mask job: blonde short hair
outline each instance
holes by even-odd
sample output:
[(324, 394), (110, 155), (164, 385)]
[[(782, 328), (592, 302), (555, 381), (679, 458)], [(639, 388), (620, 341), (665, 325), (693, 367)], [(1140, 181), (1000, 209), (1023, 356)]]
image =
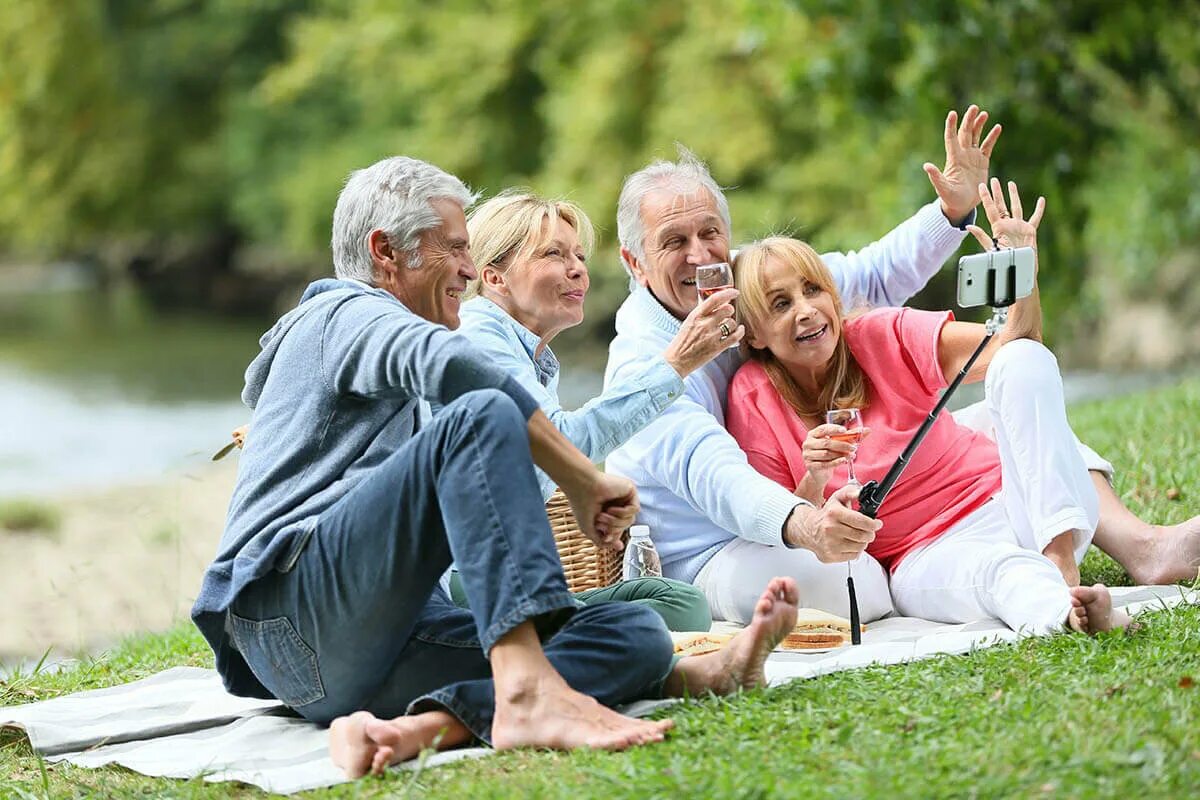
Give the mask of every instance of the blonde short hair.
[(765, 271), (769, 260), (777, 260), (834, 298), (838, 314), (837, 325), (838, 342), (828, 375), (829, 379), (815, 398), (805, 395), (770, 351), (747, 346), (749, 357), (762, 363), (774, 387), (798, 414), (823, 420), (824, 410), (838, 408), (865, 408), (868, 403), (868, 384), (866, 378), (846, 344), (844, 334), (845, 311), (832, 274), (819, 255), (807, 243), (787, 237), (777, 236), (764, 239), (740, 249), (734, 263), (735, 284), (739, 292), (737, 307), (740, 319), (746, 326), (748, 334), (765, 320), (769, 312)]
[[(533, 252), (547, 238), (553, 234), (552, 222), (560, 218), (575, 230), (586, 254), (590, 254), (594, 244), (594, 229), (587, 215), (576, 205), (565, 200), (544, 198), (526, 190), (507, 190), (476, 207), (469, 216), (467, 222), (472, 255), (479, 270), (489, 266), (503, 273), (518, 259)], [(479, 294), (481, 281), (477, 279), (469, 288), (469, 295)]]

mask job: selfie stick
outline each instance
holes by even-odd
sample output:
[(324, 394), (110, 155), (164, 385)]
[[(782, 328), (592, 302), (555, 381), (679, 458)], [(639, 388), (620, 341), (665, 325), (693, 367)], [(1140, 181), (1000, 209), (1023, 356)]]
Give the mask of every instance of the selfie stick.
[[(871, 480), (862, 486), (858, 497), (860, 513), (870, 518), (876, 518), (879, 507), (900, 477), (915, 452), (952, 396), (992, 338), (1004, 325), (1007, 319), (1008, 307), (1016, 300), (1015, 269), (1009, 267), (1005, 272), (1003, 278), (1005, 285), (1003, 291), (998, 287), (1002, 277), (994, 267), (990, 270), (993, 278), (989, 291), (989, 304), (993, 309), (993, 315), (985, 325), (986, 335), (950, 384), (905, 449), (882, 480), (878, 482)], [(861, 643), (859, 612), (852, 578), (847, 578), (850, 604), (851, 643), (856, 645)]]

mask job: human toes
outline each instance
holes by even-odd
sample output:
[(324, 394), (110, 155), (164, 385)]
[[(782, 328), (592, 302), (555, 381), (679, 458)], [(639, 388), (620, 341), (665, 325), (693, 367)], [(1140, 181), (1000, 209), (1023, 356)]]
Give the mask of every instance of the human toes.
[(377, 776), (383, 775), (387, 768), (393, 763), (394, 751), (390, 746), (380, 746), (376, 752), (372, 761), (371, 769), (371, 773)]

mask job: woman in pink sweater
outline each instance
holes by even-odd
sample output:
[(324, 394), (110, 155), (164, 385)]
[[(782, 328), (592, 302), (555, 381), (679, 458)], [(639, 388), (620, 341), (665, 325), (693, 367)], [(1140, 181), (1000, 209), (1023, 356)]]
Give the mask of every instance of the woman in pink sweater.
[[(1011, 306), (1007, 323), (976, 362), (966, 381), (985, 380), (986, 402), (995, 424), (996, 441), (955, 423), (948, 411), (941, 414), (878, 513), (883, 525), (867, 550), (890, 570), (893, 601), (901, 614), (952, 623), (997, 616), (1015, 630), (1042, 635), (1068, 627), (1089, 632), (1127, 625), (1129, 617), (1114, 610), (1106, 586), (1078, 587), (1078, 565), (1091, 541), (1098, 517), (1097, 498), (1068, 426), (1060, 376), (1054, 355), (1041, 344), (1041, 305), (1035, 292)], [(985, 334), (983, 325), (955, 321), (952, 313), (888, 308), (845, 317), (831, 275), (817, 254), (803, 242), (775, 236), (740, 250), (734, 267), (751, 358), (735, 376), (729, 388), (727, 425), (758, 470), (818, 505), (847, 482), (847, 457), (856, 446), (855, 470), (860, 481), (881, 479)], [(998, 180), (980, 186), (981, 197), (999, 247), (1035, 247), (1044, 199), (1026, 221), (1015, 184), (1010, 183), (1011, 216)], [(826, 409), (858, 407), (870, 435), (857, 446), (830, 438), (845, 429), (824, 423)], [(989, 249), (993, 239), (972, 225), (970, 231)]]

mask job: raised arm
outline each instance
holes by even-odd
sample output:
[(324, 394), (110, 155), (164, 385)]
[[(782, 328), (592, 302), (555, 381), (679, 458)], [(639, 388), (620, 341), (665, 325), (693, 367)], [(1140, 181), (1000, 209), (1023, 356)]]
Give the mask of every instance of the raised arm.
[(976, 186), (987, 179), (990, 156), (1001, 131), (1000, 125), (994, 126), (981, 141), (988, 114), (972, 104), (965, 113), (959, 126), (957, 112), (950, 111), (945, 121), (944, 136), (946, 163), (942, 171), (929, 162), (923, 165), (938, 198), (876, 242), (858, 251), (824, 254), (824, 258), (838, 282), (841, 295), (848, 306), (900, 306), (920, 290), (959, 246), (965, 235), (964, 225), (972, 221), (978, 199)]
[[(1037, 229), (1043, 216), (1045, 205), (1044, 197), (1039, 197), (1033, 212), (1028, 220), (1023, 219), (1023, 208), (1016, 183), (1010, 181), (1008, 185), (1012, 214), (1006, 206), (999, 179), (992, 178), (990, 187), (980, 182), (978, 190), (992, 229), (992, 237), (975, 225), (969, 226), (969, 230), (985, 249), (1033, 247), (1035, 277), (1033, 290), (1029, 296), (1019, 299), (1010, 307), (1005, 327), (992, 339), (968, 372), (963, 382), (982, 381), (993, 356), (1004, 343), (1022, 338), (1042, 340), (1042, 317), (1037, 279)], [(960, 371), (985, 335), (985, 328), (982, 324), (952, 321), (943, 326), (939, 340), (939, 361), (948, 383)]]

